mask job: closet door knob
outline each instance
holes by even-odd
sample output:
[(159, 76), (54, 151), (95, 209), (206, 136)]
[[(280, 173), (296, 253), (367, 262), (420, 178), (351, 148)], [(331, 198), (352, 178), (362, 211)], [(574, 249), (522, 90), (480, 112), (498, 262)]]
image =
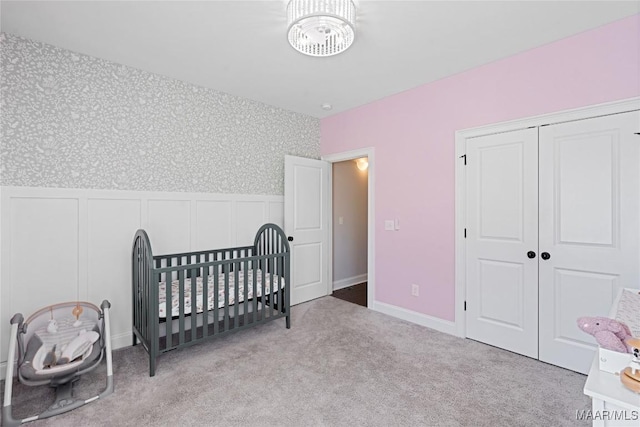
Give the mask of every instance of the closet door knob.
[(287, 240), (289, 241), (293, 241), (294, 240), (293, 236), (288, 236)]
[(532, 259), (536, 257), (536, 253), (534, 251), (531, 251), (527, 252), (527, 254), (528, 258)]
[(543, 252), (542, 254), (541, 252), (541, 257), (543, 260), (547, 260), (550, 259), (551, 256), (550, 255), (548, 252)]

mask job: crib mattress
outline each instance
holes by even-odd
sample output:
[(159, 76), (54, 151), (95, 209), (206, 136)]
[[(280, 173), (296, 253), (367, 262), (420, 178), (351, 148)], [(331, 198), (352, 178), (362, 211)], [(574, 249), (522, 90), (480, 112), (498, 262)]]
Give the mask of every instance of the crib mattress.
[[(239, 286), (237, 299), (235, 293), (235, 272), (228, 273), (229, 283), (229, 295), (228, 297), (229, 305), (244, 301), (245, 297), (249, 299), (254, 298), (253, 285), (254, 269), (247, 270), (248, 281), (245, 281), (245, 271), (238, 271), (238, 278)], [(171, 282), (171, 295), (172, 299), (171, 303), (172, 311), (171, 316), (179, 316), (180, 310), (179, 281), (175, 280)], [(191, 314), (192, 308), (191, 285), (191, 278), (184, 279), (184, 314)], [(159, 283), (159, 318), (166, 318), (166, 283), (163, 281)], [(200, 314), (203, 310), (203, 277), (198, 277), (196, 281), (196, 312)], [(225, 302), (225, 274), (218, 274), (218, 308), (224, 308)], [(214, 275), (208, 276), (208, 283), (207, 310), (212, 310), (215, 304), (214, 293)], [(256, 298), (262, 296), (262, 271), (256, 268), (255, 273), (257, 285), (257, 293)], [(271, 275), (265, 272), (265, 294), (271, 294)], [(283, 289), (285, 285), (285, 279), (273, 274), (273, 281), (280, 284), (280, 289)]]

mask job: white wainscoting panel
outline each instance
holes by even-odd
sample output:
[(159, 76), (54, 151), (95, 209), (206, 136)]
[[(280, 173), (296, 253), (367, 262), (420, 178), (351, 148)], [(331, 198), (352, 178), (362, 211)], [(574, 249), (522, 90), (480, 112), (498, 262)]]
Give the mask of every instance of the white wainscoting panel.
[(0, 233), (2, 237), (0, 249), (0, 376), (4, 376), (7, 355), (10, 317), (19, 312), (26, 316), (45, 306), (63, 301), (86, 300), (98, 305), (106, 298), (111, 302), (112, 336), (114, 348), (131, 345), (131, 251), (133, 236), (137, 228), (144, 228), (149, 234), (154, 254), (228, 247), (251, 244), (259, 227), (267, 221), (282, 225), (283, 196), (226, 194), (145, 192), (102, 190), (14, 187), (0, 187)]
[[(131, 312), (132, 308), (131, 293), (124, 291), (131, 286), (131, 268), (124, 268), (131, 263), (131, 256), (132, 236), (141, 225), (140, 221), (142, 208), (140, 200), (104, 199), (89, 199), (87, 220), (88, 234), (88, 256), (87, 268), (88, 278), (85, 292), (80, 292), (80, 299), (84, 299), (98, 305), (105, 299), (111, 302), (114, 312), (122, 315), (116, 316), (111, 316), (111, 330), (113, 336), (129, 336), (131, 329)], [(117, 269), (113, 266), (122, 266)]]
[[(23, 198), (14, 200), (10, 207), (10, 227), (5, 235), (10, 239), (9, 253), (2, 257), (9, 263), (9, 280), (7, 285), (8, 299), (2, 298), (2, 306), (14, 305), (24, 307), (25, 317), (32, 312), (55, 301), (67, 300), (76, 298), (78, 293), (79, 250), (78, 245), (78, 236), (79, 204), (77, 199), (68, 199)], [(7, 319), (3, 319), (2, 324), (8, 324)], [(6, 284), (3, 279), (3, 291)]]
[(284, 202), (269, 202), (269, 222), (273, 223), (279, 226), (284, 229)]
[(190, 221), (191, 217), (190, 204), (189, 200), (148, 200), (148, 222), (147, 229), (153, 250), (159, 254), (164, 253), (177, 253), (189, 251), (191, 246)]
[(236, 241), (239, 246), (251, 245), (253, 243), (257, 229), (263, 224), (268, 221), (267, 212), (267, 204), (261, 201), (240, 201), (236, 203), (236, 217), (239, 224), (247, 225), (236, 229)]
[(196, 234), (192, 237), (192, 241), (195, 242), (195, 250), (206, 250), (215, 247), (220, 247), (225, 248), (233, 246), (233, 234), (234, 220), (232, 211), (233, 207), (231, 201), (204, 201), (200, 200), (196, 202), (196, 225), (194, 229)]

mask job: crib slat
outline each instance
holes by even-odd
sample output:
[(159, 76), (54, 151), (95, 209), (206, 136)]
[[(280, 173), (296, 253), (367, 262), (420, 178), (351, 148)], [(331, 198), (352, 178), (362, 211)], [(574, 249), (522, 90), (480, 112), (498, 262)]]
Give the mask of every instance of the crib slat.
[[(269, 239), (269, 272), (272, 272), (273, 268), (273, 260), (272, 255), (274, 252), (273, 248), (274, 240), (273, 230), (274, 229), (270, 228), (268, 229)], [(273, 293), (273, 289), (271, 289), (272, 291)]]
[(239, 266), (235, 262), (232, 264), (234, 267), (234, 293), (235, 297), (234, 306), (234, 315), (233, 326), (234, 328), (238, 327), (239, 317), (240, 296), (239, 287), (240, 283), (239, 276)]
[[(275, 295), (277, 299), (277, 304), (276, 306), (277, 310), (277, 314), (281, 313), (283, 305), (281, 299), (282, 294), (280, 286), (279, 275), (281, 258), (274, 255), (274, 277), (275, 283), (272, 284), (272, 286), (277, 292)], [(276, 234), (274, 238), (274, 254), (279, 254), (280, 236)]]
[[(149, 289), (148, 281), (149, 279), (148, 277), (149, 273), (147, 263), (147, 249), (145, 244), (143, 247), (143, 257), (144, 261), (143, 276), (143, 307), (144, 313), (148, 313)], [(144, 318), (142, 328), (145, 339), (149, 338), (148, 324), (149, 318)]]
[[(171, 340), (173, 332), (172, 329), (172, 282), (171, 277), (172, 273), (168, 272), (164, 273), (165, 289), (165, 323), (166, 335), (165, 344), (164, 348), (167, 349), (173, 345)], [(165, 261), (169, 268), (172, 264), (170, 258)]]
[[(139, 319), (139, 331), (146, 341), (147, 337), (144, 328), (144, 319), (146, 312), (144, 311), (145, 307), (145, 281), (145, 263), (146, 262), (142, 261), (141, 266), (139, 273), (140, 284), (138, 298), (140, 299), (139, 304), (141, 311), (141, 315)], [(144, 258), (145, 254), (144, 248), (142, 245), (140, 248), (140, 256)]]
[[(229, 272), (228, 268), (223, 267), (224, 281), (224, 324), (223, 322), (224, 327), (224, 331), (228, 331), (229, 327)], [(223, 257), (224, 259), (224, 252)]]
[[(185, 327), (184, 322), (185, 312), (185, 308), (184, 299), (185, 295), (184, 282), (185, 270), (178, 270), (179, 296), (179, 345), (184, 344), (185, 336), (184, 338)], [(179, 258), (178, 260), (178, 265), (181, 265)]]
[(248, 300), (249, 292), (249, 286), (248, 282), (249, 278), (248, 261), (245, 261), (244, 264), (243, 278), (244, 300), (244, 325), (248, 324), (249, 320), (249, 308), (248, 310), (249, 304)]
[[(203, 338), (208, 336), (208, 329), (210, 308), (208, 303), (209, 299), (208, 279), (209, 275), (209, 267), (202, 267), (202, 280), (203, 288), (202, 292), (203, 304)], [(202, 262), (207, 262), (207, 256), (205, 253), (202, 257)]]
[[(214, 265), (213, 275), (214, 275), (213, 285), (214, 287), (214, 334), (219, 334), (219, 265)], [(214, 254), (214, 258), (218, 256)]]
[(257, 281), (257, 271), (255, 263), (251, 260), (252, 266), (251, 271), (252, 275), (253, 297), (253, 307), (252, 322), (256, 322), (258, 314), (258, 304)]
[[(190, 341), (195, 341), (197, 338), (196, 334), (197, 332), (197, 320), (198, 316), (197, 303), (197, 285), (198, 269), (191, 269), (191, 333), (191, 337)], [(202, 315), (204, 319), (206, 315), (206, 310), (203, 309)], [(197, 260), (194, 261), (197, 263)]]
[[(160, 279), (160, 274), (152, 270), (152, 263), (150, 263), (149, 274), (149, 282), (148, 282), (150, 293), (149, 308), (153, 323), (149, 322), (151, 330), (149, 338), (150, 356), (150, 372), (152, 376), (155, 371), (156, 359), (159, 354), (159, 327), (160, 319), (158, 315), (158, 304), (159, 294), (157, 286)], [(151, 308), (151, 304), (154, 304), (153, 308)], [(155, 286), (152, 290), (151, 286)]]
[(266, 297), (267, 299), (265, 281), (266, 283), (264, 264), (261, 270), (261, 289), (262, 307), (260, 319), (262, 321), (265, 319), (266, 315)]
[[(275, 293), (275, 289), (273, 276), (273, 272), (270, 268), (269, 274), (270, 292), (271, 290), (270, 299), (270, 316), (273, 317), (274, 315), (274, 303), (276, 294)], [(272, 254), (269, 258), (270, 260), (270, 265), (274, 260)]]

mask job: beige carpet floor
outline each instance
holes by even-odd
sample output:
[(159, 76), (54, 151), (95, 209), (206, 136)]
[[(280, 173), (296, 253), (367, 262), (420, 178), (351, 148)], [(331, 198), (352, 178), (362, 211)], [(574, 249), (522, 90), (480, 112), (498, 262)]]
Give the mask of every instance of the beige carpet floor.
[[(160, 356), (156, 376), (148, 377), (148, 360), (141, 346), (114, 351), (115, 393), (104, 399), (51, 419), (33, 422), (34, 426), (463, 426), (553, 426), (590, 425), (576, 420), (576, 411), (588, 409), (591, 401), (582, 393), (585, 376), (476, 342), (451, 336), (393, 318), (332, 297), (326, 297), (293, 307), (291, 330), (285, 328), (283, 319), (219, 339)], [(54, 396), (48, 387), (27, 387), (15, 384), (14, 415), (26, 416), (49, 405)], [(105, 371), (102, 367), (81, 379), (75, 394), (86, 397), (102, 386)]]

